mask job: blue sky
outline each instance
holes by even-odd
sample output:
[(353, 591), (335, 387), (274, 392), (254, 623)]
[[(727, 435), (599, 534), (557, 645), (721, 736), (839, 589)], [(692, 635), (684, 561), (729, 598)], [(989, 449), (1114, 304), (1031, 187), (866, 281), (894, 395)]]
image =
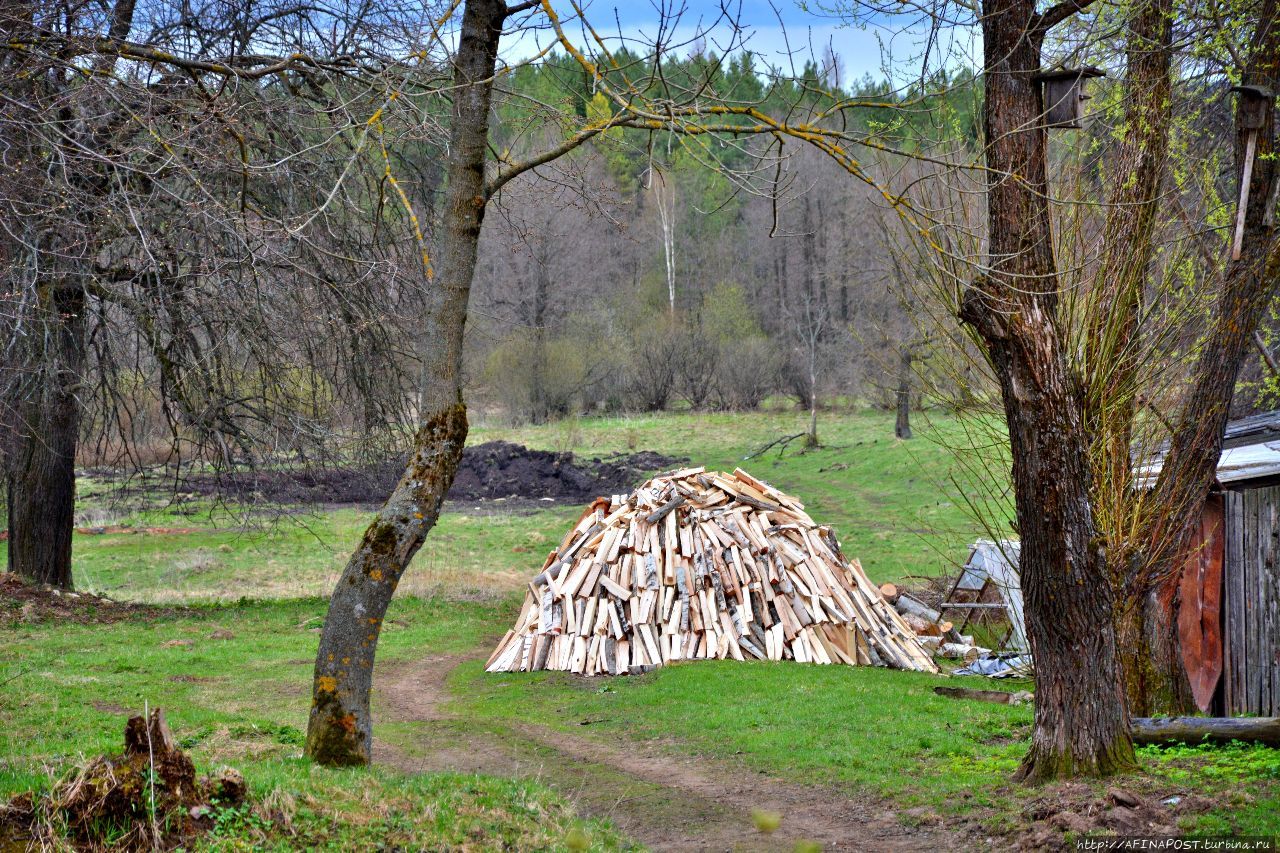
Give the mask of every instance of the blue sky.
[[(869, 74), (875, 78), (885, 77), (887, 71), (899, 82), (917, 78), (926, 31), (916, 20), (877, 18), (861, 24), (833, 16), (809, 5), (808, 10), (793, 0), (700, 0), (585, 0), (585, 12), (593, 27), (613, 45), (632, 40), (646, 54), (652, 49), (665, 9), (668, 19), (678, 13), (678, 24), (663, 37), (680, 56), (690, 52), (691, 42), (701, 33), (707, 49), (721, 54), (730, 47), (751, 49), (765, 64), (800, 69), (808, 58), (822, 59), (829, 46), (841, 59), (843, 83)], [(509, 61), (526, 57), (551, 40), (551, 32), (544, 30), (507, 37), (504, 55)], [(941, 51), (972, 55), (973, 32), (948, 28), (940, 31)], [(579, 44), (587, 43), (570, 2), (553, 2), (571, 38)], [(722, 4), (744, 29), (737, 33), (721, 9)], [(941, 63), (939, 48), (935, 47), (930, 59), (931, 68)], [(954, 58), (945, 64), (957, 65)]]

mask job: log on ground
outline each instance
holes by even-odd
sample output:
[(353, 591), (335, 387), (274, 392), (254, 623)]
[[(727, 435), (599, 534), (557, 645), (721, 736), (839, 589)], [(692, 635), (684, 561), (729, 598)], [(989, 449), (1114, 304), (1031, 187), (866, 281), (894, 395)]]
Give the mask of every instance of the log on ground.
[(1133, 718), (1132, 723), (1133, 742), (1142, 745), (1170, 745), (1178, 743), (1195, 744), (1205, 743), (1228, 744), (1233, 741), (1252, 742), (1280, 748), (1280, 717), (1241, 718), (1173, 717), (1169, 718)]

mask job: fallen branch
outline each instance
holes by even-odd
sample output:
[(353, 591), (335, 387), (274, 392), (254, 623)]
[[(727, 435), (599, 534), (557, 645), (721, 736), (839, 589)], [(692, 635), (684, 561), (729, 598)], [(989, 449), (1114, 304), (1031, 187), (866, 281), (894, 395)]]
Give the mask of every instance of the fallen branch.
[(949, 698), (980, 701), (1017, 706), (1029, 703), (1034, 701), (1034, 694), (1028, 691), (1021, 691), (1012, 692), (996, 690), (985, 690), (955, 687), (940, 687), (933, 687), (935, 694)]
[(1002, 704), (1011, 704), (1013, 700), (1013, 694), (1007, 691), (995, 690), (984, 690), (956, 687), (937, 686), (932, 689), (935, 694), (949, 698), (981, 701)]
[(1173, 717), (1169, 718), (1133, 718), (1132, 723), (1133, 740), (1136, 744), (1149, 745), (1169, 745), (1177, 743), (1195, 744), (1206, 743), (1224, 745), (1234, 741), (1256, 742), (1273, 747), (1280, 747), (1280, 717), (1235, 718)]
[(743, 461), (750, 460), (765, 453), (774, 446), (781, 444), (780, 456), (790, 442), (805, 436), (808, 433), (802, 432), (792, 435), (784, 436), (774, 440), (764, 445), (748, 455), (743, 457)]

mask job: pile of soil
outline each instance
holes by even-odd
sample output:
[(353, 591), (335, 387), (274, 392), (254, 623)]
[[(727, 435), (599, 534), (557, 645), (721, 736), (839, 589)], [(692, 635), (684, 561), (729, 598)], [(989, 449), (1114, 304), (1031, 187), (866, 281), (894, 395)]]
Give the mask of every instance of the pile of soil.
[(1130, 780), (1129, 787), (1112, 786), (1100, 793), (1094, 785), (1081, 782), (1066, 782), (1048, 786), (1023, 808), (1022, 825), (1015, 827), (1009, 839), (1018, 850), (1033, 851), (1078, 849), (1064, 842), (1064, 834), (1071, 833), (1077, 836), (1107, 834), (1126, 836), (1176, 836), (1180, 818), (1205, 812), (1219, 804), (1195, 791), (1163, 785), (1153, 780), (1138, 777)]
[(30, 584), (15, 573), (0, 573), (0, 626), (21, 622), (28, 623), (46, 621), (73, 622), (82, 624), (111, 623), (132, 618), (161, 616), (173, 613), (174, 609), (140, 604), (119, 602), (88, 593), (67, 592), (49, 586)]
[(176, 743), (160, 709), (153, 710), (148, 717), (130, 717), (124, 732), (125, 751), (116, 757), (100, 756), (73, 770), (44, 794), (22, 794), (0, 808), (0, 844), (25, 844), (31, 849), (68, 846), (86, 850), (117, 849), (121, 850), (172, 849), (211, 829), (217, 809), (234, 808), (243, 802), (247, 791), (244, 779), (236, 770), (224, 770), (215, 777), (197, 777), (195, 765)]
[[(573, 454), (534, 450), (509, 442), (495, 441), (465, 448), (455, 480), (447, 496), (448, 501), (470, 503), (498, 499), (548, 500), (583, 504), (601, 495), (628, 492), (654, 472), (676, 467), (688, 460), (648, 452), (579, 461)], [(379, 504), (388, 496), (404, 470), (404, 460), (395, 459), (361, 467), (302, 470), (266, 470), (215, 475), (195, 475), (183, 487), (197, 495), (276, 504)]]

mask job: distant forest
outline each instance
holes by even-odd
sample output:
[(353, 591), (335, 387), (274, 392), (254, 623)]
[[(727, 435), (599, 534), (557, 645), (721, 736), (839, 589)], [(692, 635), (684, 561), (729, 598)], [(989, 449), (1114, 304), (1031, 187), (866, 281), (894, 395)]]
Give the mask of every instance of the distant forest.
[[(537, 423), (577, 414), (689, 409), (750, 410), (771, 397), (816, 412), (827, 406), (990, 406), (995, 398), (990, 376), (954, 316), (970, 260), (983, 254), (982, 84), (969, 70), (938, 71), (907, 86), (867, 77), (846, 82), (835, 53), (797, 70), (769, 68), (747, 51), (718, 57), (696, 45), (659, 63), (621, 50), (601, 78), (661, 109), (665, 92), (727, 108), (677, 133), (660, 113), (647, 130), (636, 117), (579, 141), (573, 136), (619, 111), (574, 56), (553, 53), (499, 74), (491, 112), (490, 171), (548, 152), (546, 162), (500, 183), (484, 221), (466, 331), (465, 384), (475, 413), (513, 423)], [(76, 168), (6, 175), (0, 189), (47, 247), (12, 267), (16, 283), (41, 281), (49, 257), (85, 286), (58, 291), (84, 307), (25, 303), (21, 285), (3, 295), (0, 319), (36, 350), (6, 354), (5, 398), (21, 399), (41, 376), (15, 365), (45, 363), (38, 338), (22, 334), (22, 325), (75, 317), (78, 371), (80, 463), (141, 465), (195, 458), (239, 463), (282, 455), (309, 460), (402, 450), (416, 414), (422, 373), (420, 321), (442, 296), (429, 277), (443, 225), (449, 93), (428, 68), (415, 70), (426, 86), (409, 91), (285, 76), (222, 93), (216, 110), (197, 91), (136, 80), (136, 100), (75, 151)], [(1093, 80), (1086, 128), (1049, 137), (1059, 243), (1095, 258), (1109, 169), (1123, 110), (1117, 81)], [(1230, 119), (1224, 98), (1183, 82), (1170, 191), (1188, 222), (1222, 219), (1233, 181), (1221, 141)], [(1223, 239), (1207, 232), (1187, 241), (1185, 221), (1163, 222), (1157, 276), (1175, 284), (1168, 314), (1202, 309), (1197, 282), (1213, 265), (1190, 248)], [(1276, 383), (1261, 357), (1272, 344), (1268, 324), (1242, 374), (1238, 413), (1269, 404)], [(60, 89), (3, 119), (38, 144), (65, 145), (63, 126), (30, 118), (56, 115)], [(849, 150), (826, 150), (793, 131), (810, 120), (848, 129)], [(785, 120), (789, 133), (734, 133), (733, 127)], [(91, 105), (99, 93), (76, 83), (65, 91)], [(913, 231), (896, 208), (906, 202), (916, 213)]]
[[(615, 127), (572, 155), (505, 188), (484, 228), (469, 341), (470, 378), (474, 399), (515, 420), (537, 422), (576, 412), (657, 410), (676, 404), (700, 408), (751, 409), (769, 395), (784, 394), (806, 408), (837, 397), (865, 404), (893, 406), (902, 371), (901, 353), (915, 349), (922, 330), (903, 305), (914, 293), (893, 257), (901, 239), (897, 218), (881, 194), (808, 146), (719, 134), (692, 137)], [(756, 105), (761, 114), (789, 117), (849, 98), (868, 104), (855, 111), (864, 131), (896, 151), (931, 150), (945, 143), (949, 156), (973, 157), (981, 113), (981, 90), (971, 74), (940, 75), (904, 92), (867, 78), (848, 86), (839, 79), (839, 58), (809, 64), (798, 77), (761, 67), (749, 52), (722, 58), (697, 52), (654, 69), (637, 57), (618, 57), (631, 80), (660, 76), (680, 91), (712, 90), (726, 102)], [(541, 64), (521, 68), (506, 85), (493, 133), (502, 147), (545, 146), (558, 129), (541, 118), (571, 112), (586, 120), (610, 108), (572, 57), (553, 56)], [(877, 160), (869, 169), (903, 168), (889, 155), (861, 149), (855, 156)]]

